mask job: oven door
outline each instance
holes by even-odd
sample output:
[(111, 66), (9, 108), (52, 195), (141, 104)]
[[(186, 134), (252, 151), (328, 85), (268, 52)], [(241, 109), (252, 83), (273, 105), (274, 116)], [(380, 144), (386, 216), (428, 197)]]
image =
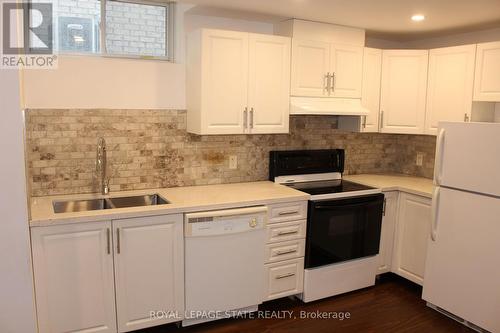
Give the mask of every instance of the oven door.
[(315, 201), (309, 201), (309, 208), (305, 262), (305, 268), (311, 268), (374, 255), (378, 254), (383, 210), (384, 194), (379, 194), (356, 197)]

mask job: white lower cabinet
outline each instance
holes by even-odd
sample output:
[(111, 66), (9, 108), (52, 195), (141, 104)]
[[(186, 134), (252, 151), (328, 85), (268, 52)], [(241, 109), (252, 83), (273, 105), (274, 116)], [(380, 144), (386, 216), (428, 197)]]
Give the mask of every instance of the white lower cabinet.
[(382, 223), (380, 245), (378, 259), (377, 275), (378, 274), (390, 272), (393, 252), (394, 238), (395, 229), (398, 215), (398, 203), (399, 191), (392, 191), (390, 192), (385, 192), (384, 207)]
[(295, 202), (276, 204), (268, 206), (269, 216), (267, 228), (267, 238), (265, 266), (266, 278), (265, 291), (263, 297), (263, 301), (299, 294), (303, 292), (304, 266), (305, 245), (307, 208), (308, 201), (303, 201), (299, 202)]
[(303, 290), (304, 262), (304, 257), (265, 265), (267, 274), (266, 291), (264, 298), (264, 300), (270, 300), (301, 293)]
[[(178, 215), (143, 217), (113, 221), (114, 259), (118, 331), (125, 332), (177, 321), (183, 315), (184, 301), (183, 238), (182, 217)], [(168, 316), (150, 316), (150, 311), (168, 311)]]
[[(167, 215), (161, 216), (98, 222), (77, 223), (31, 228), (37, 314), (40, 333), (52, 332), (124, 332), (180, 320), (172, 314), (177, 313), (182, 316), (184, 310), (183, 253), (182, 215)], [(167, 318), (158, 319), (150, 318), (150, 311), (166, 311)]]
[(36, 301), (39, 333), (58, 332), (116, 332), (114, 279), (113, 272), (113, 258), (111, 244), (111, 221), (105, 222), (86, 223), (32, 228), (31, 230)]
[(405, 278), (418, 284), (422, 285), (424, 276), (427, 247), (431, 226), (431, 199), (426, 197), (419, 196), (401, 192), (399, 200), (398, 220), (396, 226), (393, 258), (391, 271)]

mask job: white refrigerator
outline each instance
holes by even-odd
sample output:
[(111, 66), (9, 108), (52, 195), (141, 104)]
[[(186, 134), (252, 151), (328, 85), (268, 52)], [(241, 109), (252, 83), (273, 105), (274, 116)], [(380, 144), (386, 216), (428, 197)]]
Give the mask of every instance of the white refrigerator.
[(432, 231), (428, 247), (422, 297), (432, 307), (452, 317), (477, 330), (487, 330), (491, 332), (500, 332), (500, 123), (462, 123), (442, 122), (438, 132), (434, 180), (435, 186), (432, 209)]

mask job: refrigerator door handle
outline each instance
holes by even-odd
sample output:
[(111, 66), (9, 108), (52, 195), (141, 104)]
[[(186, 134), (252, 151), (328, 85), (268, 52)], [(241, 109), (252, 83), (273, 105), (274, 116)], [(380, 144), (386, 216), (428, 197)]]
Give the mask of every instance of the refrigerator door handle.
[(434, 173), (434, 183), (437, 187), (441, 185), (441, 175), (442, 163), (444, 148), (445, 133), (445, 129), (441, 128), (438, 135), (437, 142), (436, 155), (436, 159)]
[(437, 230), (438, 224), (437, 226), (439, 210), (440, 186), (436, 186), (434, 189), (433, 193), (432, 202), (431, 215), (432, 213), (431, 222), (431, 237), (432, 241), (436, 241), (437, 235)]

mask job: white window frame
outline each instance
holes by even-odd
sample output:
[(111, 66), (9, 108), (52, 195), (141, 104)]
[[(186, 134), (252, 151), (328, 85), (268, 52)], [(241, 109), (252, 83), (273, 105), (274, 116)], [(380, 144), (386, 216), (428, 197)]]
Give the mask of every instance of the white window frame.
[[(81, 56), (97, 56), (113, 58), (126, 58), (133, 59), (158, 60), (171, 62), (175, 61), (174, 55), (175, 35), (174, 28), (175, 30), (175, 16), (176, 6), (175, 2), (167, 2), (163, 3), (151, 1), (133, 0), (100, 0), (100, 25), (99, 23), (100, 52), (92, 53), (86, 53), (58, 50), (58, 54)], [(112, 1), (135, 4), (161, 7), (165, 7), (167, 16), (166, 19), (165, 30), (165, 46), (166, 56), (156, 56), (125, 54), (115, 54), (107, 52), (106, 41), (106, 7), (107, 1)]]

